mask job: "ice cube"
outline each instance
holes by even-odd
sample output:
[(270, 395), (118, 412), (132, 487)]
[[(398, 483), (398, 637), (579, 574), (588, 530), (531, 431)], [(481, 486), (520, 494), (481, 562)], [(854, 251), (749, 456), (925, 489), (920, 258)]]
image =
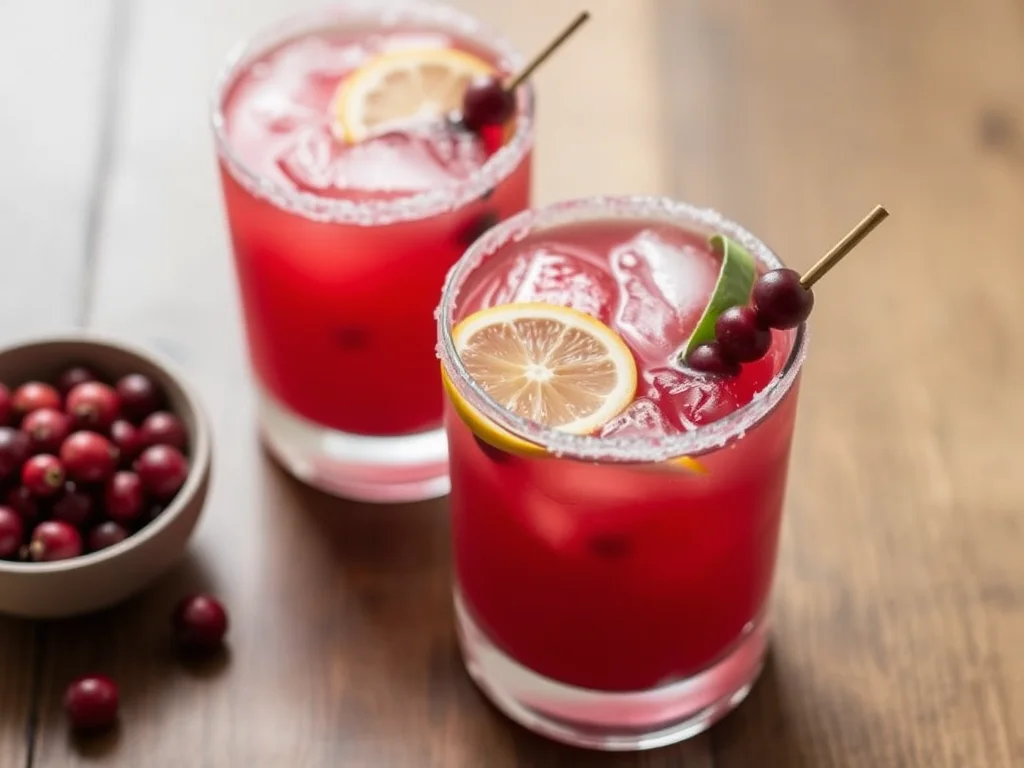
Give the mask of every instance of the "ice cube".
[(722, 418), (738, 408), (741, 404), (736, 395), (732, 381), (700, 374), (693, 374), (673, 368), (668, 367), (650, 370), (645, 374), (666, 418), (676, 422), (679, 428), (689, 430)]
[(592, 256), (585, 251), (561, 244), (541, 246), (531, 253), (520, 255), (504, 278), (493, 285), (484, 297), (484, 305), (489, 306), (517, 302), (543, 302), (577, 309), (601, 320), (606, 323), (610, 322), (616, 295), (615, 281), (610, 274), (592, 261)]
[(682, 344), (711, 292), (717, 275), (717, 267), (708, 256), (691, 247), (670, 244), (651, 231), (644, 231), (626, 243), (615, 248), (610, 255), (611, 268), (619, 286), (619, 302), (616, 312), (616, 325), (632, 344), (644, 353), (655, 355), (671, 353)]
[(327, 127), (322, 126), (307, 126), (295, 132), (293, 140), (278, 157), (278, 165), (300, 190), (311, 192), (324, 192), (333, 186), (336, 173), (335, 165), (340, 149)]
[(679, 430), (672, 425), (665, 417), (656, 403), (648, 398), (641, 398), (636, 400), (621, 414), (604, 425), (600, 433), (600, 437), (631, 437), (658, 436), (677, 433)]

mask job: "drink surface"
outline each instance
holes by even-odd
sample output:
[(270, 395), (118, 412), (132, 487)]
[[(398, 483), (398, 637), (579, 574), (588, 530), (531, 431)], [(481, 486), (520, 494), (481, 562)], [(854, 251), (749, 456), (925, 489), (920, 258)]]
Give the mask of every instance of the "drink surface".
[[(481, 231), (527, 206), (529, 191), (529, 154), (484, 197), (433, 215), (390, 223), (324, 221), (277, 205), (240, 182), (222, 155), (221, 174), (243, 305), (251, 360), (263, 388), (275, 399), (310, 422), (346, 432), (369, 435), (402, 435), (438, 427), (441, 420), (442, 398), (437, 378), (433, 313), (446, 271)], [(335, 92), (379, 56), (411, 51), (465, 51), (493, 65), (495, 57), (472, 43), (434, 29), (346, 27), (343, 15), (331, 29), (291, 38), (251, 59), (225, 89), (221, 103), (225, 140), (238, 164), (284, 194), (304, 192), (326, 200), (381, 201), (449, 188), (480, 172), (504, 137), (457, 130), (440, 115), (428, 114), (353, 142), (337, 134)]]
[[(761, 615), (771, 586), (796, 402), (796, 384), (776, 407), (740, 439), (699, 457), (707, 475), (653, 468), (510, 455), (482, 443), (449, 407), (445, 414), (451, 453), (451, 502), (457, 584), (469, 613), (497, 647), (532, 671), (561, 683), (602, 691), (639, 691), (690, 677), (727, 653)], [(663, 222), (610, 220), (565, 225), (531, 234), (487, 257), (463, 284), (457, 320), (483, 307), (511, 302), (539, 301), (573, 307), (601, 319), (623, 336), (638, 365), (638, 389), (632, 405), (596, 433), (604, 436), (673, 435), (701, 427), (748, 403), (781, 369), (793, 346), (793, 332), (775, 333), (771, 351), (732, 380), (690, 372), (673, 365), (673, 357), (693, 329), (715, 284), (720, 262), (702, 234)]]

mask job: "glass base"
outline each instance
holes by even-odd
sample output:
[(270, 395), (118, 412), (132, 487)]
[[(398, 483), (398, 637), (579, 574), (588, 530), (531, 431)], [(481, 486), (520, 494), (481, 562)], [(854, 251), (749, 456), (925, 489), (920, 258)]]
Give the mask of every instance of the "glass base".
[(516, 662), (493, 644), (471, 617), (457, 589), (455, 603), (459, 640), (465, 665), (472, 679), (499, 710), (524, 727), (553, 740), (580, 747), (606, 751), (634, 751), (657, 748), (689, 739), (707, 729), (741, 703), (753, 686), (761, 670), (767, 647), (767, 621), (762, 617), (751, 623), (730, 651), (699, 674), (652, 690), (623, 693), (588, 690), (560, 683), (536, 673)]
[(443, 428), (405, 436), (378, 437), (350, 434), (320, 426), (299, 416), (263, 392), (258, 394), (258, 415), (262, 438), (269, 451), (288, 472), (303, 482), (330, 494), (353, 500), (383, 503), (411, 502), (444, 496), (451, 490), (448, 475), (447, 442)]

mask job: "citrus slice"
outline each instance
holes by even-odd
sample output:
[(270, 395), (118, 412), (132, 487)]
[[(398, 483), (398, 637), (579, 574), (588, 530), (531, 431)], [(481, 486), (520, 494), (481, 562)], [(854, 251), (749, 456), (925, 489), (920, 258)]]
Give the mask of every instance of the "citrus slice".
[[(615, 331), (587, 314), (569, 308), (541, 303), (505, 304), (482, 310), (461, 321), (453, 331), (454, 343), (467, 372), (490, 397), (514, 414), (548, 427), (575, 434), (589, 434), (622, 412), (632, 401), (636, 390), (637, 372), (630, 350)], [(492, 432), (496, 429), (457, 396), (452, 402), (472, 428)], [(508, 443), (507, 438), (498, 437), (500, 443)]]
[(756, 264), (754, 259), (744, 248), (734, 241), (718, 233), (709, 238), (710, 245), (723, 254), (719, 273), (709, 301), (686, 344), (682, 354), (683, 360), (698, 345), (715, 340), (715, 324), (719, 316), (726, 310), (734, 306), (748, 304), (756, 277)]
[(442, 116), (461, 106), (463, 95), (470, 81), (476, 76), (492, 73), (494, 69), (489, 63), (468, 53), (452, 49), (410, 49), (380, 55), (370, 60), (341, 82), (334, 98), (334, 128), (339, 137), (349, 142), (359, 142), (374, 134), (399, 126)]

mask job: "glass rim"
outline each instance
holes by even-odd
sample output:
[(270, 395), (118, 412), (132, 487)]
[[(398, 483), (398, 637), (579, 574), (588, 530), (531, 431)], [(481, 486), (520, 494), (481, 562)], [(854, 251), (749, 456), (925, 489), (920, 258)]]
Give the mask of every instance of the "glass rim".
[(496, 56), (499, 70), (506, 73), (518, 71), (526, 61), (508, 39), (472, 15), (435, 0), (333, 0), (324, 7), (294, 14), (275, 22), (234, 44), (216, 77), (210, 104), (210, 122), (218, 155), (233, 178), (253, 195), (287, 211), (318, 222), (373, 226), (420, 220), (459, 209), (479, 199), (511, 175), (524, 161), (533, 145), (534, 90), (529, 80), (518, 88), (518, 108), (515, 133), (506, 143), (467, 178), (397, 198), (359, 201), (324, 197), (290, 188), (274, 181), (250, 167), (233, 148), (227, 135), (224, 98), (246, 66), (273, 48), (303, 34), (338, 25), (350, 18), (384, 19), (382, 24), (391, 25), (403, 22), (428, 25), (477, 43)]
[(455, 348), (452, 332), (457, 299), (466, 278), (488, 257), (493, 255), (505, 244), (521, 239), (531, 232), (559, 224), (611, 218), (653, 218), (671, 224), (696, 225), (728, 236), (743, 245), (768, 270), (783, 267), (783, 262), (766, 244), (735, 222), (708, 208), (702, 208), (665, 197), (629, 195), (602, 195), (568, 200), (522, 212), (494, 227), (473, 244), (447, 274), (436, 316), (438, 327), (438, 355), (452, 385), (480, 414), (511, 434), (540, 446), (556, 457), (611, 463), (655, 463), (682, 456), (698, 456), (724, 447), (766, 419), (782, 401), (794, 384), (805, 360), (809, 333), (805, 322), (796, 329), (788, 358), (768, 384), (748, 403), (720, 419), (679, 435), (631, 437), (607, 437), (576, 435), (540, 425), (507, 410), (485, 392), (469, 375)]

